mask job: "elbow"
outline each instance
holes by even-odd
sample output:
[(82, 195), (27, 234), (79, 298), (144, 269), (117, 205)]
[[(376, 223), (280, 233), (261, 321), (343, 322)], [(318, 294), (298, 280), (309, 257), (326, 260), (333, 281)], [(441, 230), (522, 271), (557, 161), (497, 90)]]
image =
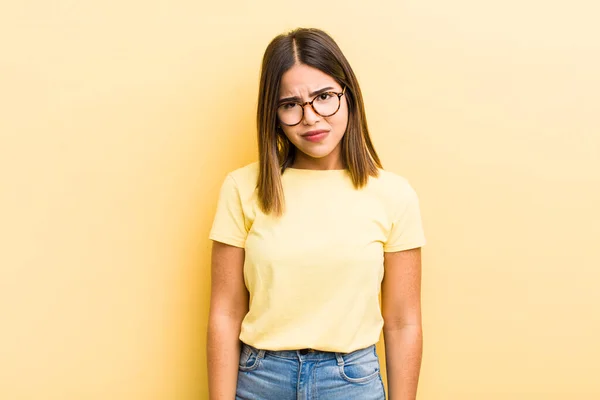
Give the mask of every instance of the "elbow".
[(208, 321), (209, 325), (218, 326), (224, 325), (229, 326), (236, 326), (241, 325), (247, 311), (243, 309), (235, 310), (228, 309), (226, 310), (212, 309), (209, 314)]
[(409, 318), (397, 316), (384, 316), (383, 332), (402, 331), (411, 331), (417, 334), (422, 335), (422, 324), (420, 318)]

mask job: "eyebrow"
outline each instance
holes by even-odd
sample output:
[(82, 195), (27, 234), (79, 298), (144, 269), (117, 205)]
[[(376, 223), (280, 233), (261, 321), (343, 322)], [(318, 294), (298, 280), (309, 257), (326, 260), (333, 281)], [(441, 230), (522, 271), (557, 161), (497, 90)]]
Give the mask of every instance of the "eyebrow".
[[(332, 87), (324, 87), (326, 88), (319, 89), (309, 94), (310, 97), (312, 98), (324, 92), (326, 92), (335, 89)], [(281, 105), (281, 103), (297, 101), (301, 101), (301, 98), (297, 96), (292, 96), (294, 97), (289, 97), (283, 98), (278, 101)]]

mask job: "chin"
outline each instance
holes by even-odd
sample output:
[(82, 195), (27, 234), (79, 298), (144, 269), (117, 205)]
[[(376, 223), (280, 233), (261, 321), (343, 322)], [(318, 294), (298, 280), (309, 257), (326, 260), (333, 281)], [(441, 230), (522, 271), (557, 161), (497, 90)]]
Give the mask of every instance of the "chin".
[(299, 150), (307, 156), (308, 156), (315, 159), (319, 159), (324, 158), (328, 156), (332, 153), (333, 149), (329, 149), (322, 151), (311, 151), (307, 149), (304, 149), (300, 148)]

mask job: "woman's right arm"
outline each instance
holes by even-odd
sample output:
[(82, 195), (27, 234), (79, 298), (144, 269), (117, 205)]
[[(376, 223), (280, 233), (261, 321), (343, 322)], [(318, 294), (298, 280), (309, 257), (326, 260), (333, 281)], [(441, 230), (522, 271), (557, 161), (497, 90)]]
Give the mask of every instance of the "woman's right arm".
[(241, 323), (248, 310), (249, 295), (245, 286), (243, 274), (243, 267), (245, 254), (244, 249), (214, 241), (212, 249), (211, 268), (211, 295), (207, 337), (209, 400), (231, 400), (235, 399), (240, 351), (240, 345), (239, 336), (241, 328)]

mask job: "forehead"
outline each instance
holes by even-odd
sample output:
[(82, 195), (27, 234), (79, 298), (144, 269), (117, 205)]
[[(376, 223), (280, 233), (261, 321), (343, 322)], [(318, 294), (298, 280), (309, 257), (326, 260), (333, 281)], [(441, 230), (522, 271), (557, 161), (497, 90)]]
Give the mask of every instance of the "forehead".
[(339, 88), (339, 84), (329, 75), (313, 67), (302, 64), (296, 64), (282, 75), (280, 86), (280, 96), (304, 94), (329, 86), (336, 88)]

